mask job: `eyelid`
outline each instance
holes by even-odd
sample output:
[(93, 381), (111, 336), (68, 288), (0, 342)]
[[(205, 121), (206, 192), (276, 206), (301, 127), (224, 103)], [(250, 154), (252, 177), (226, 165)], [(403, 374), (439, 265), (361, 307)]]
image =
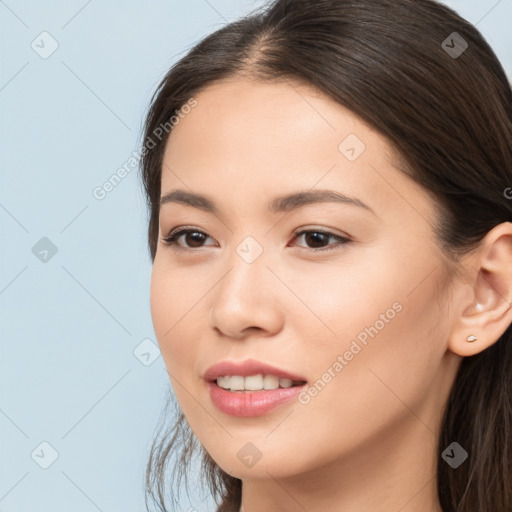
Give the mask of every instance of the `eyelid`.
[[(162, 238), (162, 240), (165, 245), (171, 246), (177, 251), (181, 250), (197, 252), (196, 248), (183, 247), (179, 246), (176, 242), (182, 236), (191, 233), (198, 233), (213, 239), (212, 237), (202, 230), (191, 226), (181, 226), (171, 230), (167, 236)], [(174, 241), (169, 240), (174, 238)]]
[[(337, 244), (330, 244), (325, 247), (315, 248), (299, 246), (302, 250), (304, 250), (310, 253), (324, 253), (333, 250), (339, 249), (348, 244), (354, 242), (351, 237), (344, 235), (339, 235), (324, 228), (309, 228), (305, 227), (294, 231), (293, 234), (294, 239), (308, 233), (318, 233), (337, 240)], [(166, 237), (162, 238), (162, 242), (166, 245), (171, 247), (176, 251), (198, 252), (202, 247), (197, 248), (183, 247), (177, 244), (177, 240), (183, 236), (192, 233), (198, 233), (212, 239), (209, 235), (200, 229), (190, 226), (181, 226), (171, 230), (171, 232)]]
[(294, 239), (306, 233), (320, 233), (326, 236), (334, 238), (337, 240), (337, 244), (330, 244), (325, 247), (319, 248), (313, 248), (298, 246), (310, 253), (318, 253), (327, 252), (333, 250), (338, 250), (353, 241), (349, 236), (339, 235), (328, 230), (324, 228), (301, 228), (294, 232)]

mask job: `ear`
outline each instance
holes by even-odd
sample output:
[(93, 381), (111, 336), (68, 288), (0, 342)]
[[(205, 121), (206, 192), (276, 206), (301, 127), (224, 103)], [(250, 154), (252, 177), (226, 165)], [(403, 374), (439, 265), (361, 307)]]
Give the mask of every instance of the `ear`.
[[(472, 255), (464, 265), (470, 280), (463, 285), (467, 288), (465, 298), (457, 309), (458, 315), (455, 319), (448, 341), (448, 349), (461, 356), (471, 356), (483, 351), (499, 339), (512, 322), (512, 222), (506, 222), (498, 225), (488, 232)], [(477, 340), (473, 342), (467, 341), (468, 336), (476, 336)]]

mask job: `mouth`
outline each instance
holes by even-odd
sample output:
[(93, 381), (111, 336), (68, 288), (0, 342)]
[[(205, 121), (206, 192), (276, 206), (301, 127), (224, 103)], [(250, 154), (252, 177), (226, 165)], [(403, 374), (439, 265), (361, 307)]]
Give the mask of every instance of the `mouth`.
[(280, 406), (291, 403), (307, 385), (307, 381), (304, 377), (261, 362), (250, 359), (240, 363), (227, 361), (219, 363), (209, 368), (202, 377), (206, 382), (212, 403), (220, 411), (231, 416), (246, 417), (260, 416), (268, 413)]
[(276, 375), (259, 373), (254, 375), (245, 376), (237, 375), (230, 375), (220, 376), (213, 381), (222, 389), (233, 392), (249, 392), (282, 389), (286, 389), (306, 384), (306, 380), (293, 380), (288, 378), (280, 377)]
[(221, 388), (233, 391), (244, 391), (271, 390), (281, 388), (287, 388), (305, 384), (306, 380), (304, 377), (291, 372), (254, 359), (248, 359), (242, 362), (224, 361), (216, 364), (207, 369), (202, 377), (208, 382), (214, 382)]
[(279, 407), (289, 406), (300, 394), (308, 384), (298, 382), (286, 387), (279, 387), (272, 389), (256, 389), (258, 390), (222, 388), (216, 381), (206, 383), (212, 404), (221, 412), (228, 415), (242, 418), (261, 416), (269, 413)]

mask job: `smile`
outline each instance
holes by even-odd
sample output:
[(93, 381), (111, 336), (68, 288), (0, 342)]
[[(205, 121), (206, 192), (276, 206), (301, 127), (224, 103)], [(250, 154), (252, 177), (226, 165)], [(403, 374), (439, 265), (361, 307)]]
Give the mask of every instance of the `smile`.
[(224, 389), (232, 391), (247, 391), (270, 390), (281, 388), (289, 388), (295, 385), (300, 385), (305, 384), (305, 381), (296, 381), (286, 378), (280, 378), (275, 375), (265, 375), (261, 374), (246, 376), (222, 376), (217, 378), (216, 382), (218, 386)]

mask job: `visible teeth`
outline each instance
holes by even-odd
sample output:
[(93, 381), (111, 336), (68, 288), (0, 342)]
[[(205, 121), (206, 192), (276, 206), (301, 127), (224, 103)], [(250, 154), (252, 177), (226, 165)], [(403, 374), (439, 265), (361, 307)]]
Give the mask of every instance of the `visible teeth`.
[(263, 380), (263, 388), (268, 390), (269, 389), (277, 389), (279, 386), (280, 379), (276, 376), (270, 375), (266, 375)]
[(224, 388), (228, 388), (229, 386), (229, 376), (223, 376), (217, 378), (217, 382), (218, 386)]
[(244, 390), (244, 377), (242, 376), (231, 376), (233, 377), (229, 377), (229, 382), (231, 391), (232, 390)]
[(280, 378), (279, 381), (280, 387), (287, 388), (292, 386), (292, 380), (284, 378)]
[(290, 379), (276, 377), (278, 376), (270, 375), (257, 374), (245, 377), (241, 376), (222, 376), (217, 378), (217, 384), (219, 387), (233, 391), (241, 391), (246, 390), (250, 391), (263, 390), (269, 390), (281, 388), (288, 388), (293, 385), (293, 381)]
[(245, 385), (245, 389), (250, 390), (259, 390), (263, 389), (263, 375), (261, 374), (257, 374), (259, 375), (249, 376), (245, 377), (244, 381)]

